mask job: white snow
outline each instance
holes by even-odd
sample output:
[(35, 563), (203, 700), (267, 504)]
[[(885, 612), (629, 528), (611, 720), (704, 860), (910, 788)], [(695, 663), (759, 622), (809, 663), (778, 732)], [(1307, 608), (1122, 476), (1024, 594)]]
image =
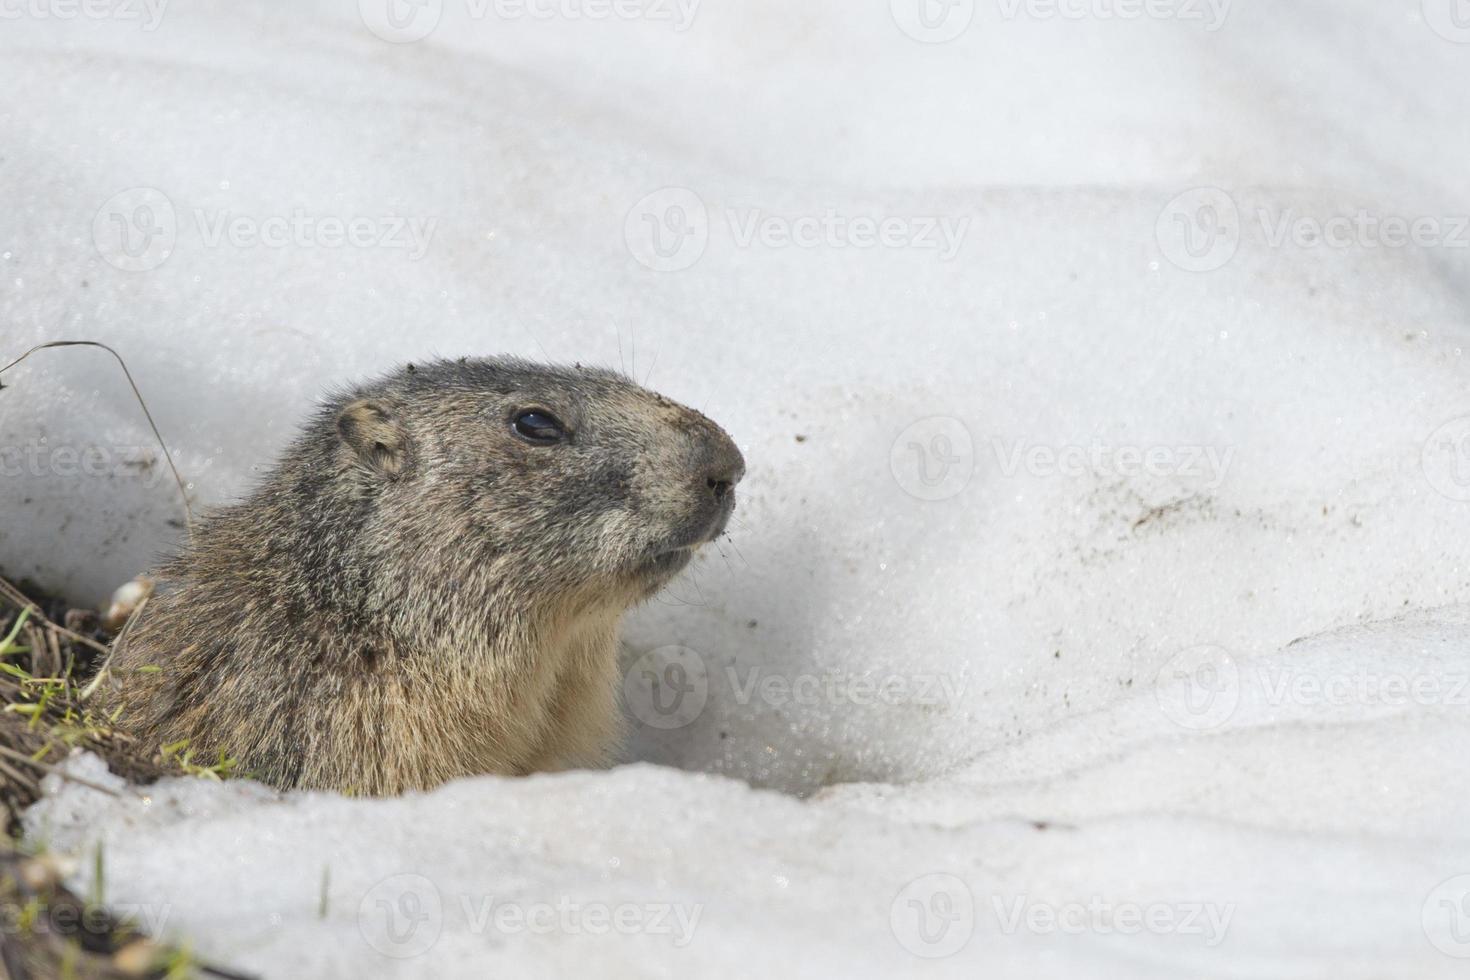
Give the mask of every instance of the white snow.
[[(439, 19), (424, 39), (398, 44), (375, 2), (26, 3), (1, 5), (0, 356), (55, 337), (103, 339), (127, 357), (201, 507), (239, 495), (326, 385), (432, 355), (503, 353), (627, 366), (724, 423), (750, 460), (734, 542), (629, 620), (630, 766), (608, 773), (464, 782), (402, 801), (282, 798), (246, 784), (157, 786), (147, 807), (71, 785), (33, 810), (33, 833), (82, 856), (103, 838), (112, 901), (146, 906), (204, 953), (272, 976), (655, 975), (1461, 976), (1468, 967), (1470, 570), (1467, 392), (1470, 38), (1448, 0), (1152, 3), (1010, 0), (927, 8), (974, 19), (948, 43), (929, 44), (908, 0), (571, 5), (431, 2), (394, 9)], [(179, 505), (126, 385), (102, 353), (48, 351), (7, 375), (0, 397), (0, 568), (98, 602), (178, 540)], [(518, 912), (552, 928), (514, 929)]]

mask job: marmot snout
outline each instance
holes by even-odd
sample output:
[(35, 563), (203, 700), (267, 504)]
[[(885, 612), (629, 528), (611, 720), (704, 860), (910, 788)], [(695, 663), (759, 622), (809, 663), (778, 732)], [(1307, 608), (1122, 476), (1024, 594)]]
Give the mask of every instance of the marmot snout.
[(538, 366), (514, 360), (466, 360), (409, 368), (329, 401), (250, 498), (210, 516), (197, 530), (191, 547), (161, 570), (159, 589), (115, 657), (111, 679), (126, 728), (157, 745), (187, 739), (197, 756), (224, 751), (254, 776), (277, 784), (388, 794), (478, 772), (513, 774), (606, 762), (618, 734), (616, 638), (622, 612), (667, 584), (701, 546), (725, 532), (745, 463), (729, 436), (706, 417), (605, 370)]

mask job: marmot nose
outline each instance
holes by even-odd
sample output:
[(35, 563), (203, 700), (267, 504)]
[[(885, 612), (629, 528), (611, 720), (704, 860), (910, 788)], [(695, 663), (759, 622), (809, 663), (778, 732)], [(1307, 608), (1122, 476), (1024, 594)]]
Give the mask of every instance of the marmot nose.
[(702, 449), (699, 459), (699, 473), (717, 502), (723, 503), (744, 475), (745, 463), (742, 455), (732, 441), (721, 430), (712, 434)]

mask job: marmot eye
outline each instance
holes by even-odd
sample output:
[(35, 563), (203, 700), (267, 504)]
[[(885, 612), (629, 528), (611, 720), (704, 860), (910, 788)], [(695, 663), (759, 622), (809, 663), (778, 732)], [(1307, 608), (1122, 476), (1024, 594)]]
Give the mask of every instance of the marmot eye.
[(512, 424), (513, 431), (524, 440), (539, 445), (549, 445), (563, 440), (567, 434), (562, 424), (558, 419), (547, 412), (536, 410), (522, 411), (514, 417)]

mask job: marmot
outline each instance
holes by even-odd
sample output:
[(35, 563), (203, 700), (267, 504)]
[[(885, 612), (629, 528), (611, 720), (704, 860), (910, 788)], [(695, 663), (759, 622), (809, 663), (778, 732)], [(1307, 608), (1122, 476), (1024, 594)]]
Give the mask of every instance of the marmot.
[(237, 759), (240, 771), (277, 786), (389, 795), (472, 774), (516, 774), (607, 764), (620, 730), (617, 636), (623, 611), (654, 594), (727, 527), (744, 458), (724, 431), (705, 416), (606, 370), (544, 366), (496, 357), (411, 366), (327, 401), (251, 497), (205, 518), (186, 550), (161, 568), (158, 589), (115, 652), (106, 689), (124, 728), (152, 747), (187, 740), (197, 760), (222, 752)]

